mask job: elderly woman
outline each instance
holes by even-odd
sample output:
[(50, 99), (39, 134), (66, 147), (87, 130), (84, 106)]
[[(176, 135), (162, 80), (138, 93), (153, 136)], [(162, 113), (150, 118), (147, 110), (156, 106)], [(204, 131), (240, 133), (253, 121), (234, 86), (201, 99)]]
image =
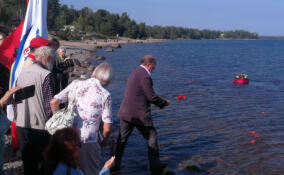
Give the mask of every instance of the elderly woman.
[[(69, 78), (69, 72), (72, 72), (74, 64), (72, 60), (71, 56), (67, 57), (66, 56), (66, 48), (64, 47), (60, 47), (57, 51), (57, 56), (55, 61), (55, 65), (53, 71), (54, 75), (55, 74), (56, 81), (56, 93), (60, 92), (63, 89), (67, 87)], [(70, 60), (71, 62), (69, 63), (73, 63), (73, 64), (69, 65), (66, 65), (66, 60)], [(65, 65), (64, 63), (65, 61)]]
[[(102, 167), (101, 148), (101, 144), (105, 143), (111, 132), (112, 125), (111, 106), (111, 100), (110, 93), (105, 89), (110, 82), (112, 77), (112, 70), (108, 63), (103, 63), (98, 65), (94, 71), (91, 78), (83, 81), (74, 81), (69, 85), (61, 92), (54, 97), (51, 101), (51, 107), (54, 114), (59, 108), (60, 103), (69, 102), (75, 98), (75, 104), (74, 111), (76, 115), (74, 121), (73, 126), (79, 129), (80, 137), (82, 143), (82, 147), (80, 153), (80, 168), (85, 175), (98, 175)], [(102, 138), (100, 138), (99, 128), (102, 123), (103, 125), (103, 131)]]

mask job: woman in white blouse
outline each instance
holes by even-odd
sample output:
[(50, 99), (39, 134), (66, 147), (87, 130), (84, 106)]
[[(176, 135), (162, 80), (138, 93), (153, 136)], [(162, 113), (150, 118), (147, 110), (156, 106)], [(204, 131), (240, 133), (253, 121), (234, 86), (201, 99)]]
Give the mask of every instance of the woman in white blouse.
[[(91, 78), (86, 80), (80, 81), (74, 81), (58, 94), (54, 96), (50, 103), (51, 103), (52, 112), (55, 113), (59, 108), (60, 103), (71, 102), (75, 96), (75, 104), (74, 111), (76, 115), (73, 125), (74, 127), (78, 128), (80, 134), (82, 145), (80, 153), (80, 169), (83, 171), (84, 175), (98, 175), (100, 171), (103, 166), (101, 155), (101, 145), (104, 145), (111, 132), (112, 124), (113, 121), (111, 113), (111, 97), (109, 92), (105, 89), (110, 82), (112, 78), (112, 70), (109, 64), (105, 63), (101, 63), (101, 64), (97, 66), (93, 73)], [(99, 127), (103, 121), (103, 131), (102, 138), (100, 138)]]

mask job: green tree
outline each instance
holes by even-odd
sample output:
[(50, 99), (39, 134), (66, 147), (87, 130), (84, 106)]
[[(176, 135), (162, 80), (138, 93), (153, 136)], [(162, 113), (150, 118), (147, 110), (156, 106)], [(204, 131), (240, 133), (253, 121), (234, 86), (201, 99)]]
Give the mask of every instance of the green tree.
[(56, 20), (55, 20), (59, 14), (60, 6), (59, 2), (57, 1), (59, 0), (48, 0), (47, 20), (48, 29), (55, 29), (56, 25), (54, 24), (56, 24)]

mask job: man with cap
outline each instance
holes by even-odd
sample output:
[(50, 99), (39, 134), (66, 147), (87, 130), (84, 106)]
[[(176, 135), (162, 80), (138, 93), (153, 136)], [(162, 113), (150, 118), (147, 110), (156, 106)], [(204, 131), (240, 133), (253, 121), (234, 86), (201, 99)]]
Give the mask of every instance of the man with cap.
[(33, 39), (30, 42), (29, 51), (30, 49), (30, 51), (26, 60), (25, 61), (24, 66), (23, 64), (23, 69), (27, 68), (28, 67), (34, 63), (35, 59), (34, 52), (35, 54), (36, 49), (43, 46), (47, 46), (49, 45), (49, 41), (41, 37), (37, 37)]
[[(44, 46), (48, 46), (50, 42), (44, 38), (40, 37), (35, 37), (37, 38), (33, 38), (30, 42), (29, 51), (28, 55), (25, 59), (25, 61), (23, 65), (22, 70), (27, 68), (33, 64), (35, 60), (35, 56), (34, 55), (37, 48)], [(10, 71), (10, 89), (12, 86), (11, 82), (12, 74)], [(14, 62), (11, 67), (11, 71), (12, 71), (14, 66)]]
[(151, 55), (145, 55), (141, 60), (141, 65), (136, 68), (130, 75), (128, 79), (126, 88), (122, 103), (118, 112), (117, 115), (120, 119), (120, 129), (117, 144), (115, 156), (115, 165), (113, 171), (121, 169), (120, 168), (121, 161), (123, 154), (128, 138), (131, 134), (134, 128), (137, 128), (138, 130), (147, 141), (148, 145), (148, 156), (150, 165), (150, 169), (152, 174), (161, 174), (166, 166), (161, 164), (159, 158), (159, 153), (157, 141), (157, 132), (155, 128), (152, 120), (151, 111), (151, 104), (154, 104), (160, 108), (169, 105), (170, 101), (163, 99), (156, 94), (153, 89), (153, 82), (151, 76), (152, 71), (156, 68), (156, 62), (155, 58)]
[(22, 153), (22, 157), (24, 168), (24, 175), (39, 175), (43, 174), (42, 163), (43, 160), (42, 153), (45, 147), (49, 142), (50, 135), (48, 133), (45, 129), (45, 124), (48, 119), (52, 116), (52, 113), (50, 105), (50, 101), (55, 94), (54, 77), (51, 71), (54, 63), (55, 55), (54, 51), (51, 47), (43, 46), (36, 49), (35, 54), (35, 59), (34, 63), (25, 69), (22, 69), (21, 73), (15, 83), (15, 86), (25, 87), (30, 86), (34, 86), (34, 96), (25, 99), (20, 103), (16, 104), (16, 114), (14, 118), (18, 131), (19, 135), (20, 146), (20, 150)]

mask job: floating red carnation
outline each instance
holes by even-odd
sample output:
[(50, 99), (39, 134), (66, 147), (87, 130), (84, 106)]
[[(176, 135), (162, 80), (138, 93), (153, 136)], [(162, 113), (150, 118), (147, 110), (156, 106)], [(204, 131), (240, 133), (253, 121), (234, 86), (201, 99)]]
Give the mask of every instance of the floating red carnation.
[(256, 139), (255, 141), (254, 139), (249, 142), (253, 144), (256, 142)]
[(258, 138), (260, 137), (259, 134), (255, 134), (255, 137)]
[(251, 130), (251, 134), (255, 135), (253, 134), (257, 133), (253, 130), (252, 132)]
[(178, 96), (177, 95), (177, 100), (183, 100), (184, 99), (185, 100), (186, 98), (187, 97), (181, 94)]

